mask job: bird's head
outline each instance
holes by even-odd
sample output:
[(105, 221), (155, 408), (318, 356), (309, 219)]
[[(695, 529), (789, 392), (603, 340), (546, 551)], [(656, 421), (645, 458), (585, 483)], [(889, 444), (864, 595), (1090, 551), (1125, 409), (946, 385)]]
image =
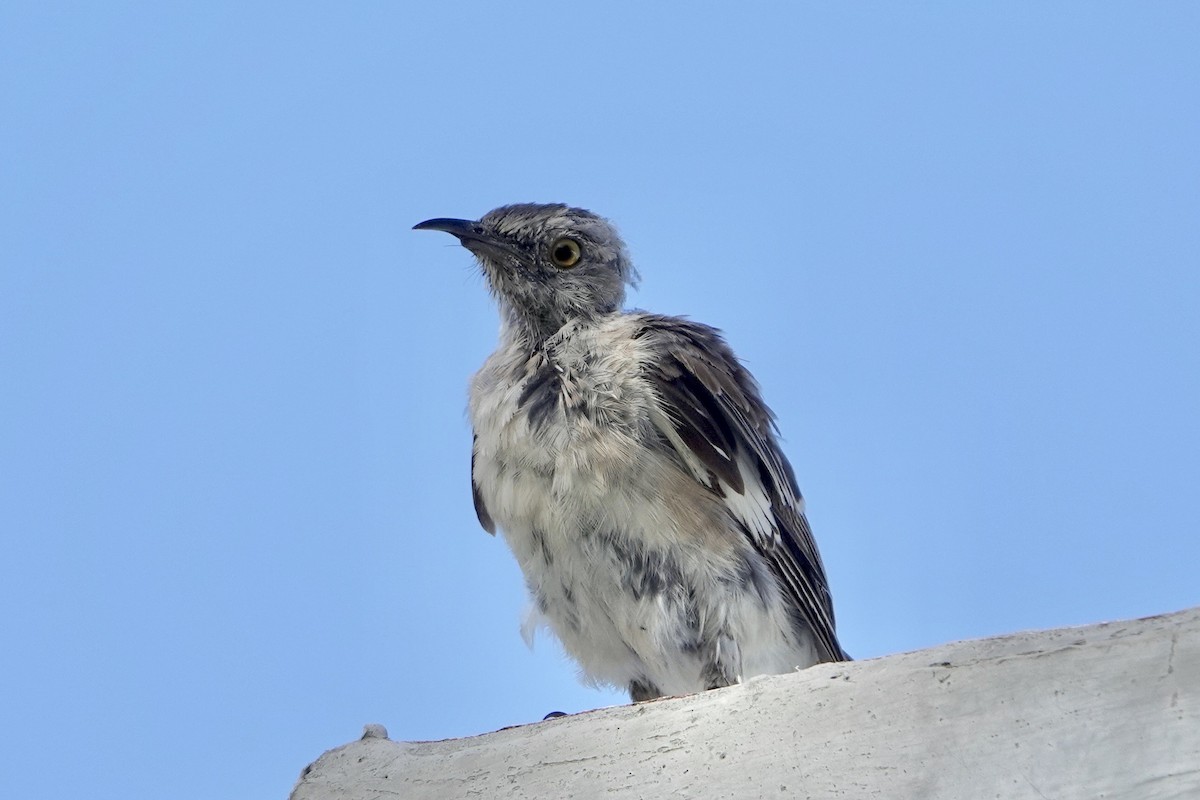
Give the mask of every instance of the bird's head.
[(457, 237), (462, 245), (476, 255), (503, 315), (533, 337), (544, 339), (570, 321), (589, 321), (621, 309), (627, 284), (635, 283), (636, 275), (619, 235), (608, 221), (589, 211), (560, 204), (520, 204), (499, 207), (476, 221), (440, 218), (420, 222), (413, 229), (445, 231)]

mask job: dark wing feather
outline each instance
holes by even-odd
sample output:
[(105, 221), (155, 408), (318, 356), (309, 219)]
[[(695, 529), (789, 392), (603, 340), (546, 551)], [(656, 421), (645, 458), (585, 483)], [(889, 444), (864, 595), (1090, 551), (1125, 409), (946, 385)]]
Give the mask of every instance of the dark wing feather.
[[(773, 416), (762, 400), (757, 385), (715, 329), (680, 318), (643, 315), (635, 337), (646, 340), (653, 354), (645, 372), (658, 394), (669, 431), (663, 431), (678, 451), (684, 466), (727, 504), (733, 517), (769, 563), (786, 594), (792, 599), (799, 620), (812, 630), (824, 660), (848, 660), (836, 637), (833, 607), (822, 562), (805, 515), (792, 468), (778, 446)], [(746, 497), (767, 498), (768, 509), (730, 496), (730, 492)]]
[(471, 478), (473, 501), (478, 520), (483, 528), (490, 534), (494, 535), (496, 530), (495, 524), (484, 502), (474, 475), (475, 467), (475, 449), (478, 437), (474, 437), (473, 440), (471, 460)]

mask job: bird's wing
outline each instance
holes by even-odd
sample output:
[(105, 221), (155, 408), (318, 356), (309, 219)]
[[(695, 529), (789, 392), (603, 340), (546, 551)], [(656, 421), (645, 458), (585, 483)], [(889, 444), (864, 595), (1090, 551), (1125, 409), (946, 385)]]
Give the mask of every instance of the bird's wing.
[(479, 486), (475, 478), (475, 449), (478, 437), (476, 435), (473, 439), (471, 461), (471, 480), (473, 501), (478, 520), (483, 528), (490, 534), (494, 535), (496, 531), (496, 526), (483, 500)]
[(761, 399), (758, 386), (715, 329), (680, 318), (646, 315), (639, 317), (635, 338), (644, 339), (652, 355), (644, 370), (661, 403), (653, 423), (673, 447), (686, 469), (724, 502), (730, 514), (770, 564), (803, 621), (812, 629), (824, 661), (849, 659), (837, 641), (832, 603), (822, 562), (804, 512), (802, 499), (791, 467), (777, 444), (773, 415)]

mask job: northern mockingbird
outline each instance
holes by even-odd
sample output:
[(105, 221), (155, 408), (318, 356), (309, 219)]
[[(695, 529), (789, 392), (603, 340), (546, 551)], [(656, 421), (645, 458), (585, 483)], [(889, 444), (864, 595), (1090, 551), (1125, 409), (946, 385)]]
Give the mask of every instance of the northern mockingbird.
[(588, 211), (563, 205), (522, 204), (497, 208), (476, 221), (441, 218), (420, 222), (414, 229), (450, 232), (476, 257), (500, 309), (500, 344), (471, 381), (469, 411), (473, 426), (472, 481), (475, 512), (487, 532), (501, 531), (524, 573), (537, 622), (550, 627), (590, 681), (627, 688), (634, 702), (721, 687), (755, 675), (786, 672), (848, 657), (838, 643), (827, 580), (791, 467), (779, 447), (772, 413), (761, 399), (758, 387), (716, 329), (682, 318), (622, 310), (626, 285), (637, 278), (623, 243), (608, 221)]

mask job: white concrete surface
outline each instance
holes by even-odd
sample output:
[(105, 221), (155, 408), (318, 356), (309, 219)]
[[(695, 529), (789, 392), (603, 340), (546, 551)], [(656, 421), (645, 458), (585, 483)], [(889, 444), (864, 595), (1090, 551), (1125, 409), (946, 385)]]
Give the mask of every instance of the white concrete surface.
[(328, 752), (305, 770), (292, 794), (293, 800), (404, 798), (1012, 798), (1174, 798), (1200, 800), (1200, 608), (1152, 618), (962, 642), (863, 662), (821, 665), (796, 674), (756, 679), (744, 685), (640, 705), (611, 708), (458, 740), (410, 743), (389, 741), (381, 725), (369, 726), (364, 738)]

